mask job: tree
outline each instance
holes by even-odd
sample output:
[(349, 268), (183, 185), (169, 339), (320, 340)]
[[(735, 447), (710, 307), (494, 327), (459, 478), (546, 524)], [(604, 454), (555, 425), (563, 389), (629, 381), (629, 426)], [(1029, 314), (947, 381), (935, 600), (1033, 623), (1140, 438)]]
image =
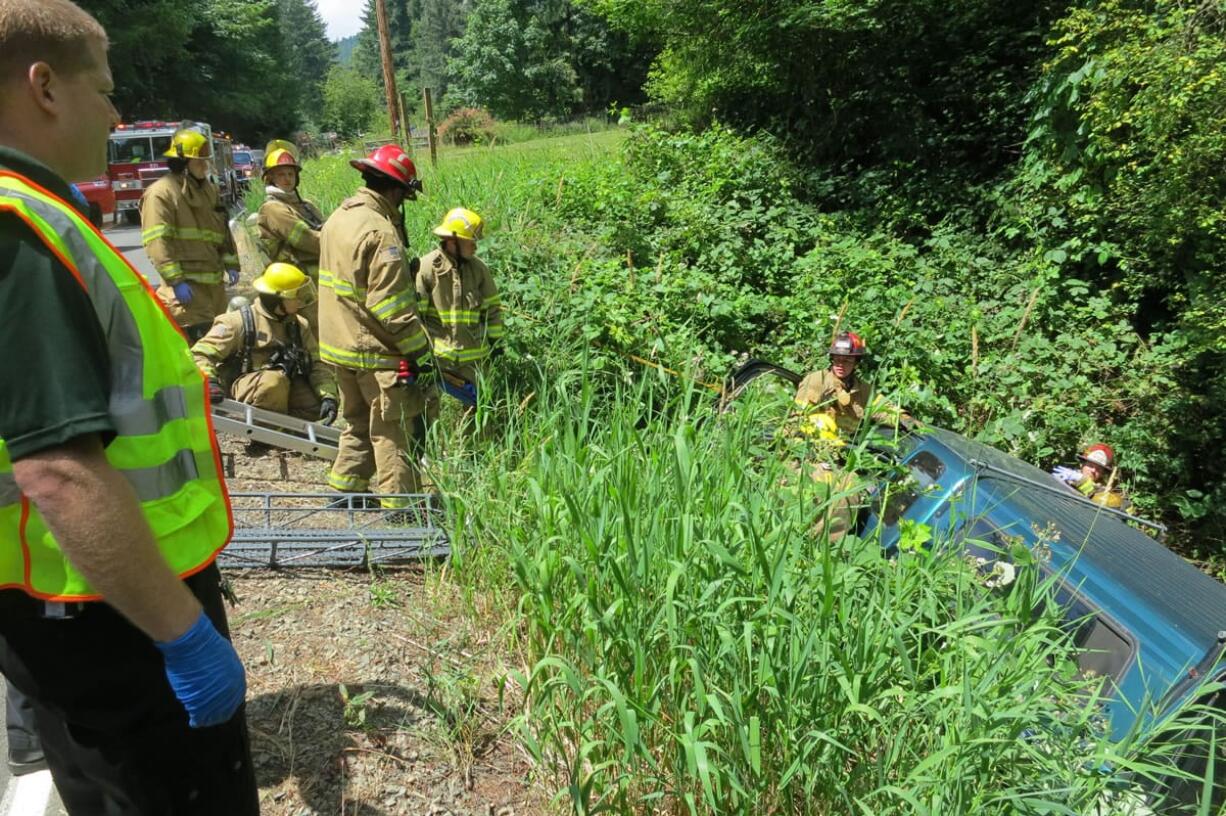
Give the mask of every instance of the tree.
[(188, 5), (171, 0), (81, 0), (82, 7), (96, 16), (112, 37), (109, 57), (116, 83), (116, 104), (125, 119), (199, 119), (253, 141), (295, 129), (297, 122), (296, 89), (287, 71), (287, 51), (281, 35), (276, 0), (206, 0)]
[(453, 41), (462, 36), (470, 10), (468, 3), (451, 0), (420, 0), (420, 15), (414, 23), (413, 32), (414, 50), (418, 67), (416, 76), (417, 84), (422, 88), (431, 88), (435, 99), (443, 100), (449, 89), (448, 61), (453, 55)]
[(653, 94), (700, 124), (713, 117), (749, 129), (764, 128), (784, 135), (810, 158), (835, 165), (847, 162), (862, 164), (894, 161), (995, 171), (1015, 160), (1028, 113), (1024, 97), (1045, 54), (1044, 36), (1072, 0), (967, 0), (955, 4), (938, 0), (862, 0), (858, 2), (795, 0), (582, 0), (624, 30), (662, 43), (650, 86)]
[[(386, 3), (393, 62), (398, 77), (412, 74), (411, 66), (414, 58), (412, 32), (416, 1), (390, 0)], [(379, 89), (383, 88), (382, 68), (378, 35), (375, 0), (366, 0), (363, 16), (363, 27), (357, 36), (358, 40), (353, 53), (353, 68), (360, 73), (373, 79)]]
[(299, 110), (305, 120), (321, 109), (323, 102), (323, 87), (331, 67), (337, 58), (337, 48), (328, 40), (325, 24), (319, 14), (315, 0), (279, 0), (280, 27), (287, 51), (287, 70), (299, 89)]
[(337, 65), (330, 70), (323, 89), (323, 107), (319, 124), (326, 129), (335, 131), (345, 137), (355, 136), (369, 128), (376, 117), (382, 99), (380, 88), (373, 80), (350, 68)]
[(567, 0), (476, 0), (465, 34), (455, 42), (455, 54), (448, 62), (454, 85), (453, 96), (467, 104), (484, 107), (502, 118), (566, 117), (574, 112), (604, 110), (610, 102), (637, 102), (650, 58), (602, 20)]

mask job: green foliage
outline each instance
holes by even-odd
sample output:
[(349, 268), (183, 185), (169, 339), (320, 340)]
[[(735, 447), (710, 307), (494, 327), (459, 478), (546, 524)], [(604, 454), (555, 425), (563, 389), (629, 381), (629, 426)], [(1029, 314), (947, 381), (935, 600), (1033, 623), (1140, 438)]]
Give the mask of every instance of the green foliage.
[(351, 35), (335, 42), (335, 46), (337, 53), (337, 62), (344, 66), (350, 66), (353, 59), (353, 55), (357, 42), (357, 35)]
[(745, 4), (736, 0), (584, 0), (586, 4), (638, 36), (660, 42), (664, 48), (652, 67), (652, 94), (689, 114), (692, 121), (707, 122), (711, 117), (748, 128), (769, 127), (807, 155), (838, 166), (845, 162), (898, 161), (933, 167), (966, 162), (982, 173), (1010, 160), (1022, 135), (1026, 112), (1024, 94), (1042, 50), (1044, 32), (1068, 4), (1063, 0), (1026, 0), (1010, 3), (982, 0), (952, 4), (926, 0), (876, 0), (816, 3), (800, 0)]
[(419, 0), (421, 11), (413, 27), (413, 35), (415, 58), (419, 69), (415, 79), (419, 88), (431, 88), (434, 98), (441, 101), (447, 99), (450, 86), (448, 61), (454, 53), (456, 39), (463, 35), (470, 10), (470, 3), (451, 0)]
[(116, 103), (124, 119), (197, 119), (237, 134), (241, 139), (257, 143), (270, 136), (282, 136), (295, 130), (304, 112), (315, 105), (332, 52), (312, 0), (206, 0), (188, 5), (167, 0), (84, 0), (81, 6), (95, 15), (107, 30), (111, 40), (109, 59), (116, 82)]
[(613, 100), (638, 101), (646, 64), (644, 53), (632, 48), (625, 37), (610, 30), (603, 20), (566, 0), (476, 0), (464, 37), (457, 40), (449, 69), (454, 85), (449, 95), (465, 105), (483, 107), (502, 119), (564, 118), (577, 111), (601, 111)]
[(315, 0), (279, 0), (279, 13), (280, 29), (285, 45), (286, 60), (283, 69), (291, 79), (297, 91), (299, 111), (307, 118), (314, 117), (323, 105), (323, 87), (333, 63), (337, 61), (337, 48), (328, 39), (325, 25), (315, 5)]
[[(476, 209), (489, 224), (480, 251), (503, 291), (510, 348), (485, 386), (478, 418), (498, 427), (487, 441), (449, 442), (430, 476), (448, 498), (454, 572), (485, 611), (496, 598), (525, 658), (523, 744), (580, 812), (914, 813), (1128, 812), (1096, 769), (1154, 771), (1172, 756), (1155, 735), (1110, 746), (1068, 672), (1069, 645), (1051, 617), (1029, 614), (1045, 587), (1023, 561), (1012, 585), (989, 592), (959, 559), (921, 549), (933, 531), (911, 529), (916, 552), (889, 563), (870, 540), (832, 543), (812, 534), (827, 499), (762, 444), (788, 404), (753, 400), (720, 422), (684, 378), (624, 360), (622, 352), (638, 353), (707, 382), (721, 378), (736, 352), (750, 351), (802, 368), (817, 367), (836, 322), (862, 330), (874, 354), (867, 374), (924, 419), (978, 434), (1020, 455), (1051, 464), (1100, 433), (1122, 450), (1129, 486), (1146, 508), (1170, 508), (1178, 495), (1200, 532), (1220, 510), (1202, 503), (1208, 492), (1150, 469), (1172, 442), (1150, 407), (1179, 399), (1178, 367), (1187, 344), (1144, 342), (1130, 326), (1131, 307), (1061, 269), (1060, 260), (982, 232), (982, 219), (951, 217), (920, 237), (899, 237), (919, 220), (899, 195), (881, 194), (873, 177), (858, 177), (847, 201), (874, 200), (873, 205), (832, 210), (829, 174), (796, 166), (778, 140), (715, 128), (700, 134), (641, 131), (442, 152), (438, 169), (419, 163), (429, 197), (405, 207), (409, 243), (422, 255), (434, 244), (428, 229), (453, 201)], [(357, 176), (342, 155), (309, 162), (304, 191), (330, 211), (359, 184)]]
[[(398, 88), (414, 99), (422, 88), (430, 87), (435, 100), (442, 101), (448, 89), (447, 59), (453, 54), (453, 40), (462, 35), (470, 10), (470, 0), (405, 0), (387, 3), (389, 35)], [(358, 34), (352, 63), (359, 72), (375, 79), (381, 90), (383, 86), (382, 71), (374, 0), (367, 0), (363, 14), (364, 27)]]
[(437, 134), (439, 139), (448, 144), (464, 146), (478, 144), (491, 144), (495, 134), (495, 122), (488, 112), (475, 108), (458, 108), (439, 124)]
[(1226, 435), (1226, 317), (1221, 291), (1226, 279), (1226, 215), (1222, 169), (1226, 155), (1226, 6), (1216, 0), (1191, 6), (1165, 0), (1142, 4), (1112, 0), (1097, 0), (1070, 13), (1057, 28), (1050, 43), (1054, 53), (1034, 94), (1035, 108), (1029, 148), (1017, 174), (1008, 228), (1059, 257), (1066, 274), (1083, 277), (1110, 298), (1135, 310), (1129, 322), (1170, 363), (1171, 371), (1141, 394), (1161, 442), (1148, 467), (1154, 479), (1179, 485), (1171, 500), (1188, 517), (1201, 517), (1226, 503), (1226, 464), (1201, 452), (1218, 448)]
[(320, 124), (323, 128), (335, 131), (343, 137), (354, 137), (370, 128), (379, 110), (381, 98), (378, 86), (371, 80), (352, 69), (337, 65), (331, 69), (323, 89), (323, 107), (320, 117)]
[[(1073, 653), (1037, 564), (1018, 551), (1015, 580), (993, 590), (954, 553), (919, 551), (892, 561), (882, 558), (877, 541), (848, 538), (837, 544), (811, 532), (829, 502), (823, 490), (772, 457), (753, 457), (763, 428), (778, 422), (777, 406), (749, 400), (717, 423), (705, 399), (683, 387), (664, 400), (654, 379), (626, 387), (580, 360), (540, 378), (521, 372), (489, 399), (502, 407), (503, 433), (468, 462), (443, 462), (440, 477), (455, 517), (457, 572), (485, 595), (481, 580), (511, 581), (516, 591), (509, 603), (526, 669), (515, 677), (527, 699), (519, 731), (526, 749), (575, 813), (987, 813), (1129, 813), (1112, 792), (1130, 772), (1169, 767), (1174, 746), (1163, 746), (1157, 734), (1108, 744), (1089, 684), (1068, 673)], [(525, 410), (521, 393), (535, 395)]]

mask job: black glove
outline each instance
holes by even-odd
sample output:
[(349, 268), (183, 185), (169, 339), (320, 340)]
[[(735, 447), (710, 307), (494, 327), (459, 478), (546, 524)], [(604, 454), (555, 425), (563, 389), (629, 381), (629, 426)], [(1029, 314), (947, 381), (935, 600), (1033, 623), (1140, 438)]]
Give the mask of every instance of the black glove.
[(420, 268), (420, 259), (417, 257), (413, 257), (409, 263), (409, 271), (410, 275), (416, 275)]
[(501, 341), (494, 341), (490, 343), (490, 352), (489, 356), (492, 358), (499, 357), (503, 355), (505, 351), (504, 347)]
[(321, 402), (319, 418), (324, 425), (332, 425), (338, 417), (338, 404), (337, 400), (331, 397), (324, 397)]
[(211, 378), (208, 382), (208, 391), (210, 404), (220, 404), (226, 397), (225, 393), (218, 381)]
[(433, 361), (428, 357), (417, 360), (410, 364), (413, 373), (417, 380), (428, 379), (434, 376), (435, 372)]

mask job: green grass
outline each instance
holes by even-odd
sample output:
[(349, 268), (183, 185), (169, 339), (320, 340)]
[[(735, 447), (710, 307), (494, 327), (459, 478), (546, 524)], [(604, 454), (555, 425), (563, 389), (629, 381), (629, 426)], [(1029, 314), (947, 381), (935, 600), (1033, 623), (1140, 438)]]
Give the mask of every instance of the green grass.
[[(570, 164), (577, 161), (614, 156), (626, 133), (610, 130), (597, 133), (546, 138), (500, 147), (447, 148), (440, 151), (437, 168), (431, 165), (426, 150), (413, 157), (425, 190), (416, 201), (405, 204), (406, 226), (411, 246), (418, 250), (435, 244), (429, 230), (453, 207), (464, 206), (476, 211), (486, 220), (489, 239), (483, 246), (494, 249), (540, 217), (535, 208), (526, 206), (534, 200), (537, 184), (556, 184)], [(308, 160), (303, 167), (301, 194), (317, 203), (326, 215), (361, 186), (361, 177), (348, 163), (357, 153)], [(263, 189), (253, 189), (247, 198), (248, 211), (255, 211), (263, 199)]]
[[(635, 177), (619, 149), (622, 133), (613, 131), (492, 148), (443, 151), (437, 168), (420, 163), (426, 195), (406, 205), (406, 227), (414, 252), (434, 245), (428, 229), (453, 205), (475, 208), (491, 225), (481, 250), (505, 295), (511, 348), (482, 387), (479, 436), (460, 436), (450, 410), (435, 428), (432, 477), (448, 498), (454, 559), (434, 580), (458, 581), (469, 605), (523, 662), (515, 681), (525, 696), (516, 731), (541, 776), (576, 813), (909, 814), (1129, 813), (1121, 794), (1155, 776), (1179, 745), (1180, 722), (1109, 743), (1093, 702), (1094, 688), (1069, 677), (1070, 644), (1054, 613), (1035, 612), (1050, 590), (1022, 556), (1017, 582), (991, 591), (956, 554), (909, 553), (887, 561), (873, 539), (831, 541), (817, 529), (832, 499), (768, 438), (787, 410), (787, 394), (753, 397), (731, 416), (712, 417), (709, 395), (664, 372), (628, 367), (605, 350), (623, 338), (675, 365), (720, 315), (741, 318), (740, 308), (713, 301), (695, 270), (765, 274), (730, 251), (702, 256), (727, 231), (755, 247), (754, 219), (780, 218), (775, 201), (737, 207), (726, 223), (703, 219), (746, 187), (744, 175), (766, 165), (749, 155), (745, 171), (708, 201), (691, 191), (672, 201), (680, 172), (660, 158), (658, 179)], [(361, 183), (342, 156), (307, 163), (303, 191), (329, 211)], [(868, 263), (856, 237), (826, 220), (827, 237), (861, 267)], [(648, 245), (660, 255), (619, 248), (665, 232), (675, 244)], [(755, 256), (764, 266), (791, 233), (782, 232)], [(817, 265), (811, 284), (843, 273)], [(873, 479), (872, 459), (854, 453)]]
[[(476, 594), (499, 593), (523, 654), (521, 739), (541, 770), (577, 813), (880, 813), (981, 814), (1129, 812), (1114, 790), (1150, 773), (1174, 751), (1154, 733), (1109, 743), (1094, 702), (1094, 687), (1070, 677), (1071, 646), (1055, 612), (1036, 611), (1052, 589), (1020, 553), (1018, 581), (992, 591), (958, 555), (915, 553), (887, 561), (876, 541), (848, 537), (836, 543), (813, 531), (830, 504), (822, 488), (801, 477), (761, 434), (778, 422), (778, 402), (753, 402), (716, 422), (704, 396), (684, 392), (665, 399), (654, 382), (627, 387), (577, 361), (575, 371), (500, 392), (502, 432), (494, 443), (442, 461), (439, 477), (453, 507), (456, 576)], [(519, 411), (525, 389), (534, 393), (530, 406)]]

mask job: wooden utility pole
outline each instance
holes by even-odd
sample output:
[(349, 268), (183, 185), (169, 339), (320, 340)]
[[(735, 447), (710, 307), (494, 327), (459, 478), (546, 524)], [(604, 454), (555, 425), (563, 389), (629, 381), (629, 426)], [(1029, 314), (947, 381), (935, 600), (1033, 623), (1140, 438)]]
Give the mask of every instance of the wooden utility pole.
[(401, 92), (398, 94), (399, 106), (399, 111), (402, 128), (401, 132), (402, 136), (402, 145), (408, 152), (413, 153), (412, 144), (411, 127), (407, 114), (409, 110), (406, 92)]
[(376, 14), (381, 56), (382, 68), (390, 126), (393, 137), (398, 139), (400, 134), (400, 118), (397, 107), (398, 93), (397, 95), (386, 4), (386, 0), (376, 0)]
[(424, 112), (426, 120), (426, 126), (432, 166), (437, 166), (437, 139), (433, 113), (431, 93), (430, 88), (424, 88), (423, 92)]

